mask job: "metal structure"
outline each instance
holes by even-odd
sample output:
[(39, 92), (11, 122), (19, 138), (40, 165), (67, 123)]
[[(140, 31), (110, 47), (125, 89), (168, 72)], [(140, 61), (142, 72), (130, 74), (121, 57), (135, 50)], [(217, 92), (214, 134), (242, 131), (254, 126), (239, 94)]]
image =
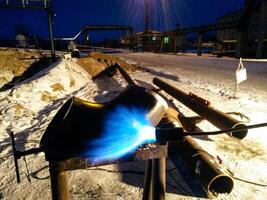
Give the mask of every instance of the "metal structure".
[[(186, 136), (183, 140), (178, 140), (175, 142), (168, 142), (168, 156), (174, 159), (179, 155), (185, 162), (197, 177), (201, 183), (205, 191), (211, 196), (215, 193), (231, 193), (234, 186), (233, 180), (225, 171), (224, 167), (219, 164), (217, 159), (212, 156), (206, 151), (190, 136)], [(175, 127), (173, 128), (181, 127), (187, 131), (190, 132), (195, 125), (190, 123), (191, 119), (186, 117), (186, 123), (180, 121), (182, 114), (178, 112), (176, 107), (167, 109), (168, 119), (168, 128)], [(188, 126), (184, 124), (191, 124), (189, 126)]]
[(258, 39), (257, 43), (256, 56), (257, 58), (261, 58), (263, 57), (264, 45), (264, 40), (266, 23), (265, 19), (266, 13), (266, 0), (246, 0), (245, 2), (245, 6), (241, 13), (241, 15), (237, 29), (238, 33), (237, 44), (237, 52), (236, 56), (240, 58), (244, 55), (243, 51), (247, 48), (249, 42), (248, 39), (250, 25), (252, 14), (255, 13), (259, 12), (260, 13), (259, 22), (259, 32), (257, 37)]
[(10, 8), (15, 9), (13, 8), (22, 9), (26, 8), (29, 9), (33, 9), (38, 10), (48, 9), (50, 6), (52, 0), (1, 0), (0, 3), (0, 7), (3, 8)]
[[(152, 191), (144, 192), (153, 196), (153, 199), (158, 199), (163, 200), (165, 192), (165, 159), (167, 156), (167, 145), (158, 145), (154, 148), (146, 150), (139, 149), (134, 153), (118, 159), (105, 161), (101, 161), (96, 163), (94, 159), (90, 159), (90, 156), (86, 156), (91, 151), (87, 147), (86, 143), (101, 133), (106, 113), (117, 105), (133, 107), (142, 106), (150, 111), (147, 115), (150, 120), (154, 125), (158, 124), (161, 119), (164, 115), (167, 104), (163, 106), (157, 99), (162, 98), (156, 94), (138, 86), (132, 85), (118, 97), (112, 101), (105, 104), (95, 104), (83, 101), (76, 98), (70, 99), (58, 112), (48, 127), (42, 138), (41, 143), (50, 166), (51, 183), (53, 199), (68, 199), (67, 171), (109, 164), (116, 164), (126, 162), (141, 160), (148, 160), (148, 166), (151, 165), (152, 171), (147, 171), (147, 175), (146, 182), (152, 183)], [(127, 72), (122, 75), (127, 78)], [(76, 116), (83, 116), (82, 119)], [(87, 126), (89, 121), (91, 125)]]
[(48, 19), (48, 26), (50, 38), (51, 48), (52, 61), (54, 62), (56, 60), (56, 56), (55, 52), (53, 35), (52, 20), (52, 7), (51, 9), (52, 0), (0, 0), (0, 9), (23, 9), (38, 10), (42, 11), (43, 10), (47, 11)]
[(198, 33), (198, 44), (197, 48), (198, 52), (198, 56), (201, 56), (202, 54), (202, 45), (203, 41), (202, 41), (204, 33), (207, 32), (216, 30), (220, 30), (231, 29), (237, 27), (237, 22), (229, 22), (227, 23), (213, 24), (202, 26), (192, 27), (188, 28), (178, 29), (176, 31), (176, 35), (183, 33), (182, 34), (194, 33)]
[[(97, 75), (94, 80), (107, 76), (112, 77), (118, 70), (129, 85), (120, 95), (111, 101), (104, 104), (94, 103), (89, 102), (73, 97), (66, 102), (59, 110), (47, 128), (40, 142), (40, 147), (27, 150), (23, 152), (17, 151), (13, 132), (11, 136), (18, 183), (20, 179), (17, 160), (24, 156), (41, 152), (45, 153), (46, 160), (49, 162), (52, 196), (53, 200), (69, 200), (68, 183), (68, 171), (110, 164), (116, 164), (133, 161), (147, 161), (144, 184), (143, 200), (164, 200), (166, 188), (166, 157), (171, 156), (180, 155), (196, 175), (202, 184), (207, 193), (230, 193), (233, 188), (233, 181), (231, 177), (225, 173), (223, 167), (218, 164), (217, 160), (200, 147), (189, 135), (209, 135), (210, 133), (201, 132), (197, 133), (192, 131), (200, 117), (192, 119), (181, 116), (175, 108), (168, 106), (166, 99), (157, 89), (151, 90), (138, 86), (135, 82), (123, 68), (116, 63)], [(153, 126), (156, 127), (155, 134), (157, 142), (148, 148), (137, 148), (135, 152), (112, 159), (107, 159), (96, 161), (90, 152), (94, 150), (88, 146), (88, 142), (92, 141), (100, 136), (105, 122), (106, 114), (114, 110), (118, 105), (129, 107), (141, 107), (146, 111), (145, 115)], [(188, 96), (175, 88), (171, 88), (163, 82), (155, 78), (153, 83), (187, 105), (186, 101), (193, 105), (194, 110), (196, 105), (200, 106), (200, 113), (205, 109), (214, 119), (209, 118), (205, 115), (204, 117), (221, 127), (230, 127), (236, 121), (209, 107), (209, 102), (192, 94)], [(238, 127), (235, 132), (243, 136), (241, 131), (247, 130), (250, 126)], [(267, 125), (267, 124), (253, 125), (253, 128), (258, 128)], [(225, 130), (220, 133), (235, 131), (231, 129), (231, 131)], [(224, 120), (225, 126), (220, 118)], [(116, 130), (113, 130), (116, 136)]]
[[(202, 38), (204, 33), (206, 32), (215, 30), (219, 32), (218, 38), (217, 45), (222, 45), (222, 50), (216, 50), (216, 54), (219, 55), (224, 52), (232, 54), (235, 53), (235, 56), (239, 58), (243, 56), (248, 56), (243, 52), (249, 51), (251, 55), (255, 52), (255, 56), (258, 58), (263, 58), (265, 53), (266, 49), (264, 42), (266, 42), (266, 27), (266, 13), (267, 5), (266, 0), (246, 0), (244, 8), (240, 11), (235, 12), (224, 16), (220, 18), (217, 24), (212, 24), (204, 26), (193, 27), (180, 29), (176, 29), (177, 33), (181, 33), (185, 34), (192, 33), (198, 33), (198, 55), (201, 56), (202, 52)], [(219, 39), (220, 32), (230, 33), (233, 32), (236, 36), (236, 37), (229, 39), (225, 43)], [(235, 45), (235, 50), (223, 50), (227, 45), (231, 46)], [(252, 42), (256, 42), (256, 48), (250, 50)], [(234, 15), (230, 21), (227, 17), (231, 17), (229, 16)], [(247, 39), (253, 37), (254, 41)], [(257, 40), (254, 39), (257, 38)]]
[(178, 29), (177, 28), (177, 32), (181, 32), (185, 34), (189, 33), (206, 32), (216, 30), (229, 29), (233, 28), (237, 26), (237, 22), (227, 22), (229, 23), (213, 24), (201, 26), (193, 27)]
[[(83, 39), (83, 43), (84, 45), (88, 45), (88, 35), (89, 31), (114, 31), (118, 30), (123, 31), (128, 31), (130, 36), (134, 35), (133, 34), (133, 28), (131, 26), (119, 25), (87, 25), (82, 28)], [(131, 44), (130, 47), (132, 46)]]

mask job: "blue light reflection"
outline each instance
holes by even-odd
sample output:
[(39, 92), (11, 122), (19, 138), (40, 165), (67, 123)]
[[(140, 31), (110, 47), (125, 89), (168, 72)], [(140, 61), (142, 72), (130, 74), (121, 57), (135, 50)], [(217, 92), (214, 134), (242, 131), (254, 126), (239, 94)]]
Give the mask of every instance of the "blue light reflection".
[(114, 109), (112, 113), (109, 113), (105, 121), (104, 125), (105, 125), (103, 133), (100, 138), (93, 141), (89, 144), (88, 156), (96, 162), (111, 160), (119, 158), (135, 151), (137, 147), (143, 144), (157, 141), (156, 140), (155, 135), (155, 127), (152, 127), (149, 122), (146, 118), (146, 111), (141, 109), (119, 106)]

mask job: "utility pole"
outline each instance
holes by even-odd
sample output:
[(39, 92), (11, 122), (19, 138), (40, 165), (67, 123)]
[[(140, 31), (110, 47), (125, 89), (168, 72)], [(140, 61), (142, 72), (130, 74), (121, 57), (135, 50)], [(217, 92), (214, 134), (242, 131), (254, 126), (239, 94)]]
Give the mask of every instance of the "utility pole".
[(48, 22), (49, 32), (50, 38), (51, 48), (52, 62), (55, 62), (56, 60), (56, 56), (54, 44), (53, 30), (52, 23), (52, 14), (53, 16), (52, 11), (50, 6), (47, 10), (48, 14)]
[[(34, 10), (40, 10), (47, 11), (48, 19), (48, 26), (50, 38), (51, 48), (52, 61), (54, 62), (56, 61), (56, 57), (54, 45), (53, 31), (52, 20), (52, 14), (53, 16), (52, 7), (52, 0), (37, 0), (33, 1), (23, 0), (12, 1), (6, 0), (5, 3), (1, 3), (0, 8), (1, 9), (18, 9), (27, 10), (25, 9)], [(18, 3), (21, 2), (21, 4)]]
[(257, 52), (256, 57), (259, 58), (263, 58), (264, 50), (264, 44), (265, 28), (265, 14), (266, 16), (265, 11), (266, 7), (265, 5), (265, 1), (263, 1), (261, 2), (260, 11), (260, 15), (259, 28), (258, 35), (257, 48)]
[(203, 32), (199, 32), (198, 35), (198, 49), (197, 51), (198, 53), (197, 52), (198, 56), (202, 56), (202, 44), (203, 36)]
[(237, 48), (236, 57), (239, 58), (245, 55), (247, 50), (248, 40), (248, 32), (250, 20), (251, 15), (253, 11), (253, 7), (255, 3), (255, 1), (253, 0), (245, 0), (245, 5), (238, 23), (238, 37)]

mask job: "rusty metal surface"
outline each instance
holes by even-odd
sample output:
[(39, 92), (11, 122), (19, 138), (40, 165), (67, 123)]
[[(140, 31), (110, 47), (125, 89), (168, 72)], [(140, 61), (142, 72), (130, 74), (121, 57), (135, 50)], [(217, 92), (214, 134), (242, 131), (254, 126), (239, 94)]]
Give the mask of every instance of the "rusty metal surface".
[(50, 176), (51, 185), (52, 199), (55, 200), (67, 200), (69, 199), (68, 180), (68, 173), (65, 171), (59, 171), (60, 165), (60, 163), (56, 162), (49, 162), (49, 166)]
[[(153, 81), (154, 84), (167, 93), (172, 96), (179, 101), (196, 113), (201, 116), (220, 129), (229, 129), (234, 128), (245, 127), (245, 125), (241, 123), (241, 122), (222, 112), (208, 105), (203, 103), (203, 100), (199, 100), (194, 97), (194, 98), (182, 91), (161, 80), (157, 78), (156, 77)], [(239, 139), (243, 139), (247, 134), (247, 130), (243, 131), (232, 133), (230, 135)]]
[(152, 164), (152, 194), (153, 200), (165, 200), (166, 186), (166, 158), (161, 158), (157, 159), (153, 159)]
[(162, 158), (166, 158), (167, 156), (167, 145), (156, 145), (155, 143), (154, 147), (148, 147), (145, 149), (137, 149), (135, 153), (126, 157), (120, 158), (120, 159), (105, 161), (99, 162), (92, 160), (88, 158), (73, 158), (62, 161), (58, 161), (59, 165), (58, 171), (67, 171), (81, 169), (86, 169), (92, 167), (107, 165), (112, 164), (118, 164), (127, 162), (138, 161), (148, 160)]
[[(175, 157), (177, 154), (181, 157), (196, 176), (200, 181), (207, 194), (220, 193), (229, 193), (233, 190), (234, 183), (231, 177), (227, 174), (222, 166), (218, 164), (217, 160), (200, 146), (191, 136), (184, 137), (184, 142), (170, 142), (168, 145), (169, 153), (168, 151), (169, 156)], [(176, 118), (177, 122), (179, 118), (179, 113), (171, 108), (167, 110), (167, 114), (173, 117), (172, 120)], [(182, 126), (181, 122), (178, 123)], [(176, 126), (180, 126), (177, 123)]]
[(170, 144), (170, 148), (175, 149), (176, 151), (182, 158), (196, 175), (202, 184), (204, 189), (206, 190), (207, 194), (224, 193), (231, 193), (234, 186), (234, 183), (232, 179), (225, 171), (224, 166), (219, 165), (217, 159), (215, 158), (206, 151), (190, 136), (185, 136), (185, 142), (181, 144), (175, 143)]
[[(105, 120), (106, 115), (112, 111), (116, 106), (137, 107), (141, 107), (147, 110), (146, 117), (150, 121), (151, 125), (156, 126), (165, 114), (167, 107), (167, 103), (157, 94), (144, 88), (138, 86), (134, 86), (128, 88), (119, 96), (113, 100), (104, 104), (97, 104), (88, 102), (77, 98), (73, 98), (66, 102), (61, 108), (50, 123), (41, 140), (41, 145), (46, 155), (46, 160), (55, 160), (62, 161), (73, 158), (80, 157), (88, 157), (88, 151), (92, 150), (88, 146), (88, 142), (92, 141), (101, 135)], [(143, 155), (148, 154), (145, 159), (152, 159), (153, 157), (151, 151), (145, 151), (140, 154), (138, 150), (134, 158), (143, 159)], [(154, 149), (155, 153), (159, 149)]]
[(146, 168), (144, 181), (143, 192), (142, 200), (153, 200), (152, 197), (152, 160), (148, 160), (147, 163)]

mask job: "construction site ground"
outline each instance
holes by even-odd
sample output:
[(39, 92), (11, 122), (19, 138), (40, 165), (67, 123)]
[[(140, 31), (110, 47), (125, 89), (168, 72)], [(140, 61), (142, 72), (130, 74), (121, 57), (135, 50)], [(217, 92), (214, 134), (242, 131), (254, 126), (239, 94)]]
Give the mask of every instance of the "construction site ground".
[[(107, 55), (99, 53), (92, 53), (86, 58), (70, 60), (62, 59), (51, 65), (48, 58), (33, 50), (7, 49), (1, 48), (0, 53), (0, 182), (0, 199), (51, 199), (51, 193), (48, 164), (43, 153), (26, 157), (30, 173), (31, 182), (27, 180), (25, 163), (22, 158), (19, 162), (22, 182), (17, 185), (12, 153), (11, 140), (9, 136), (10, 131), (15, 133), (16, 141), (19, 151), (38, 146), (43, 133), (58, 109), (72, 96), (77, 96), (88, 101), (99, 102), (105, 102), (113, 98), (123, 91), (126, 86), (125, 80), (118, 74), (112, 78), (104, 78), (93, 83), (91, 78), (106, 67), (117, 62), (121, 64), (139, 84), (145, 87), (151, 87), (153, 78), (158, 77), (186, 92), (192, 92), (210, 101), (214, 107), (225, 112), (240, 112), (246, 115), (250, 120), (249, 124), (267, 122), (267, 63), (244, 63), (248, 73), (248, 80), (240, 84), (235, 95), (235, 71), (239, 61), (231, 58), (199, 57), (192, 55), (170, 55), (147, 53), (124, 53), (112, 55)], [(203, 148), (215, 157), (220, 157), (223, 167), (232, 171), (234, 175), (234, 188), (231, 194), (221, 194), (215, 199), (267, 199), (267, 188), (256, 184), (267, 184), (267, 139), (266, 128), (250, 130), (248, 136), (242, 141), (231, 138), (226, 135), (194, 138)], [(112, 165), (69, 172), (70, 178), (69, 188), (72, 199), (116, 199), (129, 200), (141, 199), (144, 175), (145, 162), (133, 162), (117, 165)], [(200, 184), (178, 156), (175, 162), (168, 160), (167, 165), (167, 190), (166, 199), (203, 199), (207, 198)], [(196, 115), (174, 99), (175, 104), (184, 115), (188, 116)], [(198, 125), (201, 130), (208, 131), (217, 130), (214, 126), (204, 121)]]

